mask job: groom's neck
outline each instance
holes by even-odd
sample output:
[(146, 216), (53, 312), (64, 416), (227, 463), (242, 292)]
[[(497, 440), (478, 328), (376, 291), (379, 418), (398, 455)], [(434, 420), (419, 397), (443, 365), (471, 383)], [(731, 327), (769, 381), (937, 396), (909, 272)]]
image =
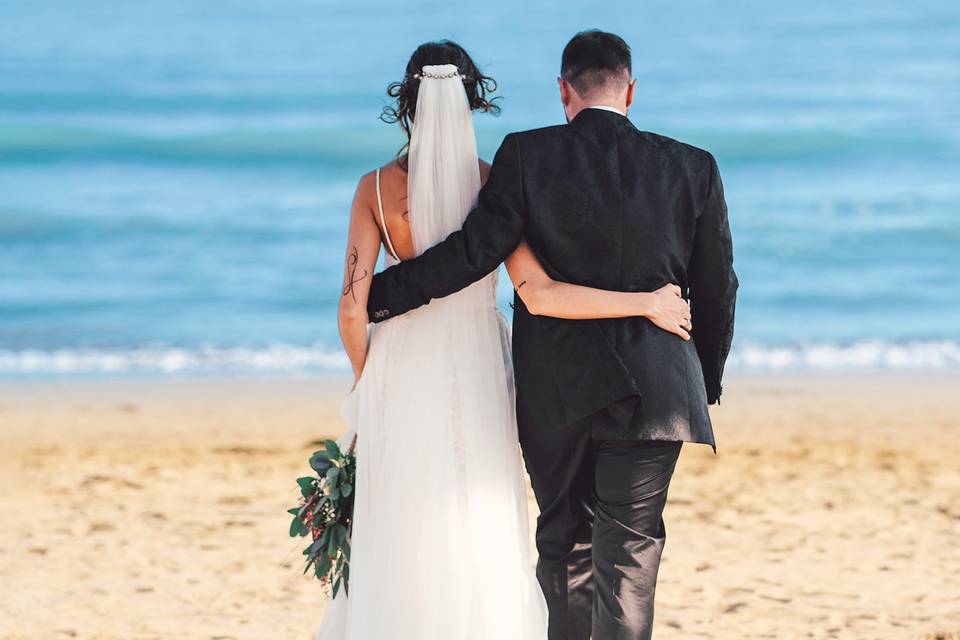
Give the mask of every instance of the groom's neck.
[(626, 110), (623, 106), (619, 106), (614, 102), (602, 102), (600, 103), (592, 104), (585, 108), (599, 109), (611, 111), (615, 111), (620, 114), (626, 116)]
[(576, 105), (570, 105), (565, 109), (568, 123), (578, 116), (578, 114), (584, 110), (593, 108), (606, 109), (613, 109), (623, 115), (627, 116), (627, 107), (623, 100), (610, 99), (610, 100), (597, 99), (587, 102), (583, 102)]
[(582, 99), (574, 93), (572, 93), (570, 103), (565, 105), (565, 109), (568, 121), (572, 120), (582, 111), (589, 108), (609, 108), (614, 109), (623, 115), (627, 115), (628, 104), (626, 96), (622, 91), (617, 94), (602, 94), (592, 95), (586, 99)]

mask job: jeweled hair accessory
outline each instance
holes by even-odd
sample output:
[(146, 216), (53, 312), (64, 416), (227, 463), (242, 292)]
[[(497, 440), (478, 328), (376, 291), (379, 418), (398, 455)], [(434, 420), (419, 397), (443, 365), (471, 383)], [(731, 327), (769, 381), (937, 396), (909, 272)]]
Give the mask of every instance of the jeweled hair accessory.
[[(418, 80), (429, 79), (450, 79), (462, 76), (455, 65), (448, 64), (446, 65), (431, 65), (423, 67), (420, 73), (414, 74), (413, 78)], [(464, 75), (461, 79), (467, 79)], [(445, 72), (441, 70), (450, 70)]]

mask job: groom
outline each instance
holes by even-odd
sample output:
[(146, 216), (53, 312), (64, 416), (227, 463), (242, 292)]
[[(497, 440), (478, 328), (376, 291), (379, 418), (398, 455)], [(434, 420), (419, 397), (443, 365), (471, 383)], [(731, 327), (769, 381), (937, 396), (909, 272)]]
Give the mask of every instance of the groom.
[(495, 270), (524, 237), (553, 279), (613, 290), (648, 291), (677, 282), (692, 304), (692, 343), (662, 330), (645, 319), (567, 320), (531, 315), (517, 294), (514, 298), (513, 347), (519, 432), (524, 458), (541, 511), (536, 536), (539, 553), (537, 573), (550, 609), (549, 640), (602, 640), (651, 638), (656, 574), (666, 536), (661, 514), (682, 441), (715, 445), (707, 404), (719, 402), (724, 364), (732, 339), (737, 278), (732, 266), (732, 245), (722, 185), (714, 157), (706, 151), (634, 127), (625, 114), (634, 97), (630, 49), (619, 36), (598, 31), (578, 33), (563, 50), (560, 94), (569, 124), (509, 134), (496, 154), (490, 177), (462, 228), (420, 256), (387, 269), (373, 278), (368, 316), (380, 322), (457, 291)]

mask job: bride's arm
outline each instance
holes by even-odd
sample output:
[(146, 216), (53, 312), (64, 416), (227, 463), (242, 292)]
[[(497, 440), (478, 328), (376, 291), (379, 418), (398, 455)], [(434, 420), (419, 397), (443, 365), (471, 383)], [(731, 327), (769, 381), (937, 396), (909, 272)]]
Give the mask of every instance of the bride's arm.
[(362, 178), (357, 188), (352, 205), (344, 271), (344, 277), (338, 312), (339, 331), (344, 348), (350, 360), (356, 381), (360, 377), (367, 356), (368, 338), (367, 326), (368, 322), (367, 305), (372, 277), (379, 254), (381, 239), (379, 228), (375, 220), (372, 204), (375, 193), (372, 179), (370, 173)]
[(506, 261), (507, 269), (516, 291), (531, 314), (570, 319), (617, 318), (640, 316), (645, 317), (662, 329), (676, 334), (685, 340), (690, 340), (690, 309), (688, 304), (681, 296), (680, 288), (670, 283), (653, 292), (616, 292), (556, 281), (548, 275), (528, 245), (524, 240)]

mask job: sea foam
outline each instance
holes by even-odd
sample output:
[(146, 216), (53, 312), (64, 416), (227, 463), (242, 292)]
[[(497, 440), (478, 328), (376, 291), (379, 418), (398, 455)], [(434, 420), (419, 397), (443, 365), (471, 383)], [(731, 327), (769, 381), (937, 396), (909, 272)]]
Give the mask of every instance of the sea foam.
[[(349, 371), (349, 362), (343, 351), (324, 345), (273, 344), (261, 347), (221, 347), (205, 346), (196, 348), (166, 347), (161, 346), (121, 349), (97, 349), (69, 348), (49, 350), (0, 350), (0, 377), (59, 375), (146, 374), (150, 375), (326, 372)], [(727, 371), (856, 370), (943, 369), (960, 368), (960, 342), (948, 340), (934, 341), (863, 341), (846, 344), (820, 343), (789, 345), (769, 345), (747, 343), (735, 346), (728, 361)]]

